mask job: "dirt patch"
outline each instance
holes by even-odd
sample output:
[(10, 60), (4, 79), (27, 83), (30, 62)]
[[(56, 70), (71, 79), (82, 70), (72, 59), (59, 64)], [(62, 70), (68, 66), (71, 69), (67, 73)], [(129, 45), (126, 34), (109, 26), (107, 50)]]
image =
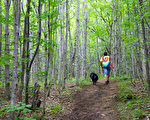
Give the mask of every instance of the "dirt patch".
[(63, 117), (62, 118), (61, 120), (118, 120), (116, 117), (115, 106), (114, 102), (116, 94), (117, 89), (117, 85), (116, 85), (115, 81), (111, 80), (109, 85), (104, 85), (104, 81), (102, 80), (100, 81), (98, 81), (97, 85), (89, 85), (78, 91), (76, 93), (73, 97), (73, 106), (69, 113)]

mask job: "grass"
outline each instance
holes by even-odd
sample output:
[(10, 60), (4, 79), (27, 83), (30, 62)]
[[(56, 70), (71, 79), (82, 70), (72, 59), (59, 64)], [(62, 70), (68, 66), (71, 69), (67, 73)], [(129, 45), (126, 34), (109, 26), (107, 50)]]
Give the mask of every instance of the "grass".
[[(126, 80), (122, 79), (120, 80), (118, 80), (118, 88), (119, 90), (117, 96), (117, 102), (118, 110), (120, 113), (120, 118), (124, 120), (141, 120), (145, 118), (150, 114), (150, 98), (147, 94), (145, 90), (146, 89), (145, 87), (147, 86), (141, 87), (143, 83), (139, 84), (141, 86), (133, 87), (131, 84), (131, 80), (129, 79)], [(138, 80), (135, 82), (139, 83), (140, 81)]]
[[(79, 86), (81, 86), (91, 84), (91, 82), (90, 78), (85, 78), (87, 79), (83, 78), (84, 79), (80, 78), (78, 82), (79, 82)], [(74, 78), (72, 78), (68, 80), (67, 79), (66, 83), (76, 83), (76, 79)]]

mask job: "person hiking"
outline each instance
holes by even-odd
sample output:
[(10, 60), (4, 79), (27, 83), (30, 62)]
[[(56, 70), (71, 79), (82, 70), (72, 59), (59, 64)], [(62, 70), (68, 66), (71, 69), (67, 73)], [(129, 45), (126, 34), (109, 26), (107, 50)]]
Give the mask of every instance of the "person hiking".
[(105, 76), (105, 84), (108, 85), (109, 83), (109, 79), (111, 68), (111, 67), (114, 68), (114, 66), (111, 58), (109, 57), (111, 56), (107, 56), (107, 52), (104, 52), (104, 56), (102, 56), (100, 62), (102, 70)]

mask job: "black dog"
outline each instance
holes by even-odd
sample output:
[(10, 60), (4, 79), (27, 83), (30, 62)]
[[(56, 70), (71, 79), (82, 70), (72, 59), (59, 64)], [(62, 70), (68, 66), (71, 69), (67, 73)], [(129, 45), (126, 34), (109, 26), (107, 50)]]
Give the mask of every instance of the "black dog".
[(93, 73), (91, 73), (90, 76), (91, 80), (92, 78), (93, 85), (96, 85), (96, 83), (98, 79), (98, 78), (97, 74)]

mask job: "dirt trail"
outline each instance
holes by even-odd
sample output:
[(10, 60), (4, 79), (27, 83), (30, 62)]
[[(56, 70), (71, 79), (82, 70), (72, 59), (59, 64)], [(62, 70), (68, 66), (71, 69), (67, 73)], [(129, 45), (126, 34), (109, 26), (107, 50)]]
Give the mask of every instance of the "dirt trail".
[(116, 95), (117, 87), (116, 82), (112, 80), (109, 85), (104, 85), (104, 81), (102, 79), (100, 82), (99, 80), (96, 86), (92, 85), (89, 85), (85, 87), (76, 93), (73, 97), (73, 107), (69, 114), (62, 118), (64, 120), (117, 120), (115, 117), (116, 115), (114, 101)]

